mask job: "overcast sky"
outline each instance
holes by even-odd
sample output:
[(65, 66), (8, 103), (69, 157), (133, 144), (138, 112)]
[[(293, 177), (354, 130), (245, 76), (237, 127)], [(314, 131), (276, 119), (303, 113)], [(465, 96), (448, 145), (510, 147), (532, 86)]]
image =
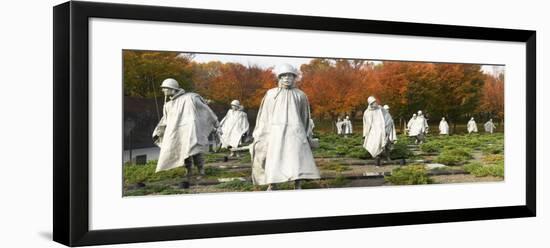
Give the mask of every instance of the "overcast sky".
[[(200, 63), (206, 63), (212, 61), (219, 61), (223, 63), (231, 62), (238, 63), (249, 66), (256, 65), (262, 68), (266, 68), (273, 67), (280, 64), (287, 63), (292, 65), (299, 69), (302, 64), (306, 64), (310, 62), (311, 58), (282, 57), (268, 56), (242, 55), (231, 55), (209, 54), (195, 54), (194, 58), (193, 60)], [(504, 71), (504, 66), (483, 65), (481, 69), (485, 72), (495, 74)], [(372, 60), (371, 62), (380, 63), (380, 61), (376, 61)]]

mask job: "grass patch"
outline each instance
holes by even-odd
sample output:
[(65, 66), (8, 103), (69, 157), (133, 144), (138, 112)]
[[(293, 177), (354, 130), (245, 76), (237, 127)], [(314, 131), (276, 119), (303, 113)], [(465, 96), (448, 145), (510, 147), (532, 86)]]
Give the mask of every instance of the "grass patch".
[(221, 178), (242, 177), (246, 177), (250, 176), (250, 171), (232, 171), (228, 169), (224, 169), (216, 167), (205, 167), (205, 177), (208, 178)]
[(220, 189), (224, 189), (234, 191), (252, 191), (255, 189), (253, 184), (251, 182), (238, 180), (234, 180), (222, 183), (221, 183), (214, 186), (216, 188)]
[(321, 164), (319, 167), (319, 169), (324, 170), (329, 170), (339, 172), (348, 171), (346, 170), (351, 170), (348, 166), (337, 163), (328, 163), (324, 164)]
[(240, 157), (240, 158), (239, 162), (242, 163), (251, 163), (251, 157), (249, 152), (247, 152), (243, 155), (245, 156)]
[(404, 167), (400, 167), (392, 170), (392, 174), (390, 176), (386, 176), (385, 179), (388, 182), (395, 185), (411, 185), (424, 184), (428, 184), (434, 181), (428, 176), (427, 171), (424, 165), (409, 165)]
[(325, 183), (331, 188), (343, 187), (349, 183), (350, 181), (350, 179), (348, 179), (341, 175), (338, 175), (337, 177), (333, 179), (325, 180)]
[(228, 154), (227, 149), (223, 149), (215, 153), (207, 153), (203, 154), (205, 163), (211, 163), (220, 162), (224, 160), (224, 156), (225, 158)]
[(135, 196), (152, 195), (156, 195), (163, 194), (161, 195), (173, 194), (184, 193), (180, 191), (172, 188), (171, 189), (170, 185), (146, 185), (145, 187), (131, 190), (127, 190), (124, 192), (124, 196)]
[(123, 166), (124, 180), (125, 185), (130, 185), (138, 183), (147, 183), (160, 181), (170, 179), (182, 177), (187, 174), (187, 170), (183, 167), (179, 167), (168, 170), (155, 173), (157, 161), (150, 161), (144, 165), (126, 164)]
[(310, 189), (329, 188), (337, 188), (344, 187), (349, 184), (351, 180), (346, 178), (342, 175), (337, 175), (334, 179), (314, 180), (304, 180), (302, 183), (302, 189)]

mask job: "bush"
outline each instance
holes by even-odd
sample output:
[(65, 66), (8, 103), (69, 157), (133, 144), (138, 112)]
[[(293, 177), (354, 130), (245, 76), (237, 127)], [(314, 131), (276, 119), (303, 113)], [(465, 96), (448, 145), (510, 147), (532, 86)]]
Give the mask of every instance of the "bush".
[(348, 152), (348, 157), (362, 159), (367, 159), (372, 158), (372, 157), (368, 151), (361, 146), (359, 147), (355, 147), (351, 148)]
[(390, 158), (393, 159), (405, 159), (410, 157), (411, 155), (412, 157), (412, 152), (408, 149), (407, 144), (408, 143), (402, 142), (404, 143), (398, 142), (394, 144), (391, 151), (390, 152)]
[(502, 162), (502, 164), (504, 160), (504, 156), (500, 154), (490, 154), (485, 156), (484, 156), (482, 160), (486, 163), (489, 164), (497, 164)]
[(427, 171), (424, 165), (409, 165), (404, 167), (400, 167), (392, 170), (392, 174), (389, 176), (385, 176), (385, 180), (393, 184), (398, 185), (407, 185), (424, 184), (428, 184), (433, 182), (429, 176), (428, 177)]
[(430, 152), (428, 153), (436, 152), (440, 152), (442, 147), (442, 145), (438, 142), (428, 142), (420, 145), (420, 149), (424, 152)]
[(485, 165), (485, 166), (478, 162), (473, 162), (475, 163), (471, 163), (464, 166), (464, 170), (478, 177), (492, 176), (504, 178), (504, 164), (502, 163), (487, 165)]
[(499, 154), (503, 153), (504, 149), (502, 146), (493, 145), (491, 146), (487, 146), (483, 148), (482, 149), (483, 153), (486, 154)]
[(471, 152), (469, 149), (465, 148), (454, 148), (452, 149), (446, 149), (437, 157), (436, 162), (448, 165), (457, 165), (462, 163), (472, 158)]

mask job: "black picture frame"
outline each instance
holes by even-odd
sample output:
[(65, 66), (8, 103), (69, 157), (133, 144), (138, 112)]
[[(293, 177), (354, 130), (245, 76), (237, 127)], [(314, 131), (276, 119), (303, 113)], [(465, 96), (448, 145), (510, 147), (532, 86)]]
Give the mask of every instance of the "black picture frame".
[[(496, 219), (536, 216), (536, 82), (536, 31), (397, 22), (258, 13), (182, 8), (71, 1), (54, 7), (54, 151), (53, 162), (54, 185), (53, 240), (69, 246), (76, 246), (219, 237), (357, 228)], [(89, 107), (88, 84), (89, 21), (91, 17), (120, 19), (211, 24), (260, 27), (399, 35), (520, 42), (526, 45), (526, 140), (526, 205), (481, 208), (357, 215), (239, 222), (101, 230), (89, 230), (89, 143)]]

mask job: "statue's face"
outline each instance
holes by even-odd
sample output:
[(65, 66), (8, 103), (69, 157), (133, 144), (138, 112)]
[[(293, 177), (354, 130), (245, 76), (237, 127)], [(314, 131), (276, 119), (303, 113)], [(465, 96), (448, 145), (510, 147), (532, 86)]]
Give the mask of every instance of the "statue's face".
[(293, 87), (295, 83), (296, 77), (294, 74), (288, 73), (286, 73), (279, 76), (279, 82), (282, 86), (289, 87)]
[(232, 110), (239, 110), (239, 107), (236, 105), (231, 105)]
[(175, 94), (176, 90), (169, 88), (162, 88), (162, 92), (163, 92), (165, 96), (173, 96)]
[(372, 108), (374, 108), (378, 106), (378, 105), (376, 101), (373, 102), (369, 104)]

